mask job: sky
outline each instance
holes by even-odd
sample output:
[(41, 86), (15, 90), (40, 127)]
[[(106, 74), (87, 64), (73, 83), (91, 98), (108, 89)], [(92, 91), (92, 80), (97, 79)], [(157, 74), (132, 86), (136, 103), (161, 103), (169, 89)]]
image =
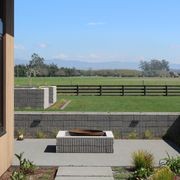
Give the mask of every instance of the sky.
[(107, 62), (111, 61), (126, 62), (139, 62), (140, 60), (161, 59), (165, 59), (174, 64), (180, 64), (180, 0), (15, 0), (15, 55), (16, 63), (20, 60), (25, 63), (28, 62), (32, 53), (37, 53), (46, 59), (53, 59), (55, 63), (61, 60), (69, 61), (76, 60), (87, 62)]

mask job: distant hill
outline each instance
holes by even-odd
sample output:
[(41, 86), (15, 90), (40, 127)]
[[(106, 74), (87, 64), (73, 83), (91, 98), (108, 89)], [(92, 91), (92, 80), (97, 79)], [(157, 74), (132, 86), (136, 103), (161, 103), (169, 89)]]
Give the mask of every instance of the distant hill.
[(176, 72), (176, 73), (180, 74), (180, 69), (171, 69), (172, 72)]
[[(131, 62), (127, 61), (119, 62), (115, 61), (109, 62), (87, 62), (75, 60), (64, 60), (55, 59), (51, 60), (46, 60), (46, 63), (52, 63), (56, 64), (60, 67), (64, 67), (80, 69), (85, 70), (92, 69), (96, 70), (101, 69), (136, 69), (137, 71), (139, 63), (140, 62)], [(29, 62), (19, 59), (15, 59), (15, 64), (24, 64)]]
[(115, 61), (109, 62), (88, 62), (73, 60), (67, 60), (69, 61), (64, 60), (60, 60), (54, 59), (56, 60), (51, 60), (47, 62), (53, 62), (60, 66), (61, 67), (68, 67), (70, 68), (75, 67), (77, 69), (85, 69), (83, 70), (92, 69), (96, 70), (101, 69), (138, 69), (138, 63), (136, 62), (119, 62)]
[[(95, 70), (104, 69), (123, 69), (138, 70), (139, 64), (139, 62), (129, 61), (125, 61), (117, 62), (119, 61), (101, 62), (88, 62), (76, 60), (65, 60), (53, 59), (51, 60), (46, 60), (46, 62), (47, 64), (52, 63), (56, 64), (60, 67), (64, 67), (80, 69), (84, 70), (91, 69)], [(15, 64), (25, 64), (29, 62), (21, 59), (15, 59)], [(180, 70), (180, 64), (170, 64), (170, 67), (171, 69)]]
[(170, 68), (175, 70), (180, 71), (180, 63), (178, 64), (170, 64)]

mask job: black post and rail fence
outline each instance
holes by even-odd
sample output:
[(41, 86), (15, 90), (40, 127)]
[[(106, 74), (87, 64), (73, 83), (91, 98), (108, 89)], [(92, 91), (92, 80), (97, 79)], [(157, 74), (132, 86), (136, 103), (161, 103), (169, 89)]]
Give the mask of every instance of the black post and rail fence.
[(92, 96), (180, 96), (180, 85), (57, 85), (57, 93), (62, 95), (83, 96), (81, 95)]

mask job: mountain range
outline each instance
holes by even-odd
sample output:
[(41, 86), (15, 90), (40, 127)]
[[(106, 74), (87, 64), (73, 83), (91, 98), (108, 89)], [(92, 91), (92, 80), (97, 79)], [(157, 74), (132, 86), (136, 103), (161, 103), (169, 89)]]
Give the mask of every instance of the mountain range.
[[(131, 61), (120, 61), (102, 62), (88, 62), (76, 60), (64, 60), (55, 59), (51, 60), (47, 60), (44, 62), (48, 64), (52, 63), (56, 64), (60, 67), (64, 67), (73, 68), (73, 67), (77, 69), (84, 69), (82, 70), (93, 69), (95, 70), (100, 69), (134, 69), (138, 70), (139, 64), (139, 62)], [(172, 69), (176, 71), (180, 71), (180, 63), (178, 64), (171, 64), (170, 62), (170, 69)], [(20, 59), (15, 59), (15, 64), (24, 64), (28, 63), (27, 61)]]

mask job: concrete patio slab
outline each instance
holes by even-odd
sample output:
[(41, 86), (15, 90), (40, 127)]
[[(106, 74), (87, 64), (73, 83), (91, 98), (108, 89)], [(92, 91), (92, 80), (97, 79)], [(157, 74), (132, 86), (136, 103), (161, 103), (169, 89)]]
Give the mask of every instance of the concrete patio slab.
[[(55, 153), (55, 149), (56, 139), (26, 139), (23, 141), (15, 141), (15, 148), (14, 152), (18, 154), (24, 151), (24, 157), (29, 159), (37, 165), (46, 166), (82, 166), (86, 167), (87, 166), (96, 167), (125, 166), (131, 166), (131, 156), (133, 152), (141, 149), (146, 150), (154, 154), (156, 166), (157, 164), (158, 166), (159, 160), (167, 156), (167, 152), (171, 156), (179, 155), (180, 149), (175, 149), (164, 141), (162, 140), (114, 140), (114, 153), (111, 154), (107, 153)], [(14, 157), (13, 165), (18, 165), (18, 160)]]
[(69, 180), (77, 180), (75, 179), (82, 180), (80, 179), (85, 180), (83, 179), (90, 180), (113, 180), (113, 175), (112, 171), (110, 167), (60, 167), (58, 170), (56, 177), (56, 180), (60, 179)]
[(58, 169), (57, 176), (75, 176), (92, 177), (111, 177), (113, 176), (112, 171), (110, 167), (61, 167)]

